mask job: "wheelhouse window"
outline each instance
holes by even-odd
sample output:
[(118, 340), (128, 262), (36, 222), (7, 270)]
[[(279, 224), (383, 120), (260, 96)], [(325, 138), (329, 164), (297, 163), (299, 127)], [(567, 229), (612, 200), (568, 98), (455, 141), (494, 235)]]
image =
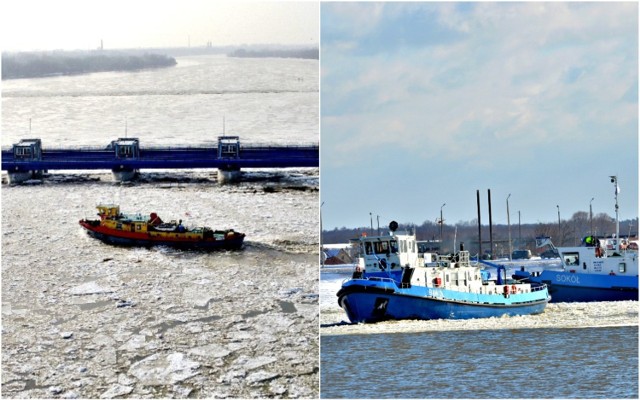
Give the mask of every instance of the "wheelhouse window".
[(374, 249), (376, 254), (388, 254), (389, 252), (389, 242), (385, 241), (381, 241), (379, 242), (375, 242), (374, 245)]
[(364, 244), (365, 250), (365, 254), (369, 255), (372, 254), (372, 249), (371, 242), (365, 242)]
[(568, 266), (580, 266), (579, 253), (575, 252), (577, 253), (563, 253), (562, 256), (565, 265)]
[(361, 250), (364, 254), (368, 255), (375, 254), (383, 254), (398, 253), (398, 244), (396, 240), (392, 240), (390, 241), (366, 242), (363, 243)]

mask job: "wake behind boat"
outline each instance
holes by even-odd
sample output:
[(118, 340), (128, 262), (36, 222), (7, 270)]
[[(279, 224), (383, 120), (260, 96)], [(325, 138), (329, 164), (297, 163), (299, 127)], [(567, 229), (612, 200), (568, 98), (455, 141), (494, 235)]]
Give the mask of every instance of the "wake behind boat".
[(418, 255), (415, 235), (396, 235), (397, 223), (391, 222), (389, 235), (368, 237), (364, 236), (356, 239), (360, 249), (359, 263), (351, 279), (344, 282), (337, 294), (339, 305), (345, 310), (350, 321), (354, 323), (365, 322), (374, 322), (392, 319), (464, 319), (536, 314), (543, 312), (550, 299), (546, 285), (534, 282), (524, 283), (506, 279), (505, 268), (499, 269), (496, 281), (490, 280), (487, 272), (477, 265), (470, 264), (469, 252), (462, 249), (453, 256), (440, 256), (435, 264), (426, 264)]
[(91, 236), (109, 244), (135, 246), (145, 246), (162, 245), (183, 248), (191, 248), (212, 250), (219, 249), (233, 250), (241, 248), (245, 234), (236, 232), (232, 229), (220, 230), (213, 230), (208, 227), (186, 228), (181, 221), (163, 222), (156, 213), (152, 213), (147, 217), (140, 214), (122, 214), (118, 205), (97, 205), (99, 220), (82, 219), (78, 222)]

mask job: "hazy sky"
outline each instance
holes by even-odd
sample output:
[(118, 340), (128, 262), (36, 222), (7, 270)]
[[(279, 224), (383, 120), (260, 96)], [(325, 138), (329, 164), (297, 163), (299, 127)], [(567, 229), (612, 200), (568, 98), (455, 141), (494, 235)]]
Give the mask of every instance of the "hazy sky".
[(638, 3), (530, 3), (321, 3), (321, 189), (323, 228), (369, 226), (371, 211), (385, 227), (391, 219), (403, 222), (435, 221), (444, 202), (443, 214), (447, 224), (476, 219), (476, 189), (481, 190), (482, 222), (488, 224), (487, 189), (491, 189), (493, 223), (507, 223), (506, 202), (508, 194), (512, 225), (521, 210), (522, 222), (555, 222), (559, 205), (562, 220), (570, 218), (575, 211), (588, 211), (592, 197), (594, 214), (605, 212), (614, 217), (614, 189), (608, 175), (619, 175), (621, 219), (638, 217)]
[(265, 43), (318, 45), (319, 31), (319, 6), (317, 2), (265, 2), (190, 0), (113, 0), (100, 2), (81, 0), (17, 0), (3, 1), (0, 7), (0, 45), (4, 50), (94, 49), (100, 46), (100, 40), (104, 41), (104, 48), (125, 48), (179, 46), (203, 46), (209, 41), (216, 45), (261, 44)]

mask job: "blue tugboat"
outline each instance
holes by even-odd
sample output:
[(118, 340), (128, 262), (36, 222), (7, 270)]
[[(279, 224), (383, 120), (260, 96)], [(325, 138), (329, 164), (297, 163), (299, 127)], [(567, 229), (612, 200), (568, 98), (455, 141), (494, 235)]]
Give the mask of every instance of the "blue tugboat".
[(426, 263), (418, 255), (415, 235), (395, 234), (398, 225), (395, 221), (390, 224), (390, 234), (382, 236), (364, 236), (357, 239), (360, 252), (359, 262), (351, 278), (345, 282), (337, 293), (339, 305), (345, 310), (350, 321), (354, 323), (407, 319), (467, 319), (535, 314), (542, 313), (550, 299), (546, 285), (534, 282), (524, 283), (506, 279), (506, 272), (504, 268), (498, 270), (497, 280), (489, 280), (488, 273), (476, 264), (470, 264), (469, 252), (464, 250), (462, 244), (460, 251), (454, 255), (438, 257), (435, 263)]
[[(548, 285), (554, 302), (584, 302), (607, 301), (638, 300), (638, 250), (622, 246), (619, 237), (618, 208), (618, 196), (617, 176), (611, 176), (611, 182), (615, 184), (616, 236), (608, 245), (603, 241), (590, 235), (584, 238), (580, 247), (560, 247), (556, 249), (560, 257), (561, 266), (533, 272), (524, 270), (515, 272), (513, 278), (533, 283), (544, 283)], [(555, 249), (549, 237), (536, 238), (538, 248), (547, 245)]]

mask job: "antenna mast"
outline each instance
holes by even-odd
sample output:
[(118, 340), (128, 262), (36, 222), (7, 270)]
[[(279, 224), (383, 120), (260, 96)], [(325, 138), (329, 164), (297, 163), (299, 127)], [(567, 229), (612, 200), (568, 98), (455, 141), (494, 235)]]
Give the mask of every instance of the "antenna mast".
[(616, 223), (616, 239), (615, 250), (617, 253), (620, 249), (619, 225), (619, 214), (618, 195), (620, 191), (618, 184), (617, 175), (613, 175), (615, 176), (610, 176), (611, 180), (611, 183), (613, 183), (615, 188), (614, 190), (615, 198), (615, 203)]

